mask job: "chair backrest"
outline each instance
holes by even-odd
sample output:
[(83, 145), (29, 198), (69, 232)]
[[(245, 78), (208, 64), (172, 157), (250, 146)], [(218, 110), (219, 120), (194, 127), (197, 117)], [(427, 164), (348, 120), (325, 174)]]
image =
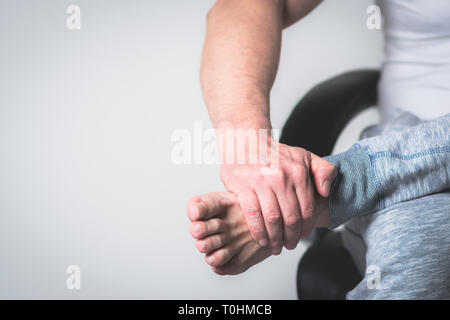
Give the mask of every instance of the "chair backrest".
[(280, 138), (280, 142), (285, 144), (304, 148), (320, 156), (325, 156), (331, 154), (337, 139), (342, 131), (351, 119), (360, 112), (377, 104), (377, 87), (380, 74), (379, 70), (359, 70), (346, 73), (336, 76), (317, 85), (310, 90), (295, 107), (284, 126)]

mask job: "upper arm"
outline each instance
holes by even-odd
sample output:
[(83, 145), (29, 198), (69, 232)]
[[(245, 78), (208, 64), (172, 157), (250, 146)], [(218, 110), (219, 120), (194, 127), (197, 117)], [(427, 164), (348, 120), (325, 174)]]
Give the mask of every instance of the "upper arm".
[(299, 20), (311, 12), (322, 0), (284, 0), (279, 2), (284, 5), (283, 12), (283, 27), (285, 28), (291, 25)]
[(247, 9), (252, 12), (256, 12), (260, 9), (278, 11), (280, 15), (282, 25), (284, 29), (296, 22), (311, 12), (322, 0), (248, 0), (244, 1), (240, 0), (218, 0), (208, 12), (208, 17), (212, 16), (217, 12), (227, 12), (231, 9), (242, 11), (242, 10)]

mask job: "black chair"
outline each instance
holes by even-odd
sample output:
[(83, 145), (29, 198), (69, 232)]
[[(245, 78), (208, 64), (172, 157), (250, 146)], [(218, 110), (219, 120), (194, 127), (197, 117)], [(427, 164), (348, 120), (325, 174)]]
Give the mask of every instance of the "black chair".
[[(331, 154), (338, 137), (350, 120), (360, 112), (377, 104), (377, 86), (380, 74), (379, 70), (359, 70), (339, 75), (321, 83), (310, 90), (295, 107), (282, 130), (280, 141), (285, 144), (304, 148), (322, 157)], [(301, 259), (299, 263), (297, 274), (297, 290), (299, 299), (345, 299), (345, 295), (362, 280), (362, 276), (356, 267), (350, 254), (343, 245), (340, 233), (323, 228), (315, 230), (311, 238), (313, 242)]]

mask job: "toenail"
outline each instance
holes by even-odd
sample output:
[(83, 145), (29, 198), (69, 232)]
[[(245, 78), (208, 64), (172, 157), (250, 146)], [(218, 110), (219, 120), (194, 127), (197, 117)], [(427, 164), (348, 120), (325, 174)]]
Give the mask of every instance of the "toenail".
[(205, 203), (203, 202), (198, 202), (197, 207), (197, 215), (198, 215), (197, 219), (201, 218), (200, 217), (200, 213), (203, 207), (204, 210), (206, 207)]
[(198, 233), (201, 232), (202, 229), (200, 224), (195, 224), (194, 227), (194, 231)]
[(200, 214), (198, 206), (197, 205), (193, 211), (192, 209), (192, 219), (194, 220), (198, 220), (200, 218)]
[(206, 204), (202, 201), (201, 201), (197, 203), (199, 204), (198, 205), (204, 208), (206, 208)]
[(214, 256), (210, 256), (206, 259), (208, 259), (208, 263), (212, 264), (213, 262), (214, 264), (215, 260)]

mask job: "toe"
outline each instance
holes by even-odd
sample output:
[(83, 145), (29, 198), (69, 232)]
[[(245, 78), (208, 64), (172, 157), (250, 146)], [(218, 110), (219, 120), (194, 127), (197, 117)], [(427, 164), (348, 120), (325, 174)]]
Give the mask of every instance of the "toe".
[(188, 216), (191, 221), (206, 220), (219, 215), (228, 207), (236, 202), (233, 195), (227, 192), (214, 192), (199, 196), (194, 197), (190, 200), (187, 206), (187, 210)]
[(195, 239), (201, 239), (207, 236), (215, 234), (224, 231), (225, 227), (223, 220), (222, 220), (218, 218), (214, 218), (206, 221), (200, 221), (194, 222), (192, 223), (190, 228), (191, 234)]
[(206, 205), (203, 201), (201, 196), (197, 196), (190, 199), (190, 200), (187, 205), (187, 210), (188, 218), (192, 221), (196, 221), (200, 219), (200, 217), (204, 215), (203, 211), (206, 210)]
[(223, 265), (227, 263), (233, 256), (233, 253), (231, 247), (224, 247), (210, 253), (205, 256), (206, 262), (210, 265), (214, 267), (218, 267)]
[(224, 268), (220, 267), (212, 267), (212, 271), (219, 275), (224, 276), (222, 275), (227, 275), (227, 274)]
[(197, 241), (196, 245), (198, 249), (201, 253), (208, 253), (212, 251), (220, 248), (224, 246), (226, 241), (226, 235), (223, 233), (218, 233), (220, 234), (213, 235)]

